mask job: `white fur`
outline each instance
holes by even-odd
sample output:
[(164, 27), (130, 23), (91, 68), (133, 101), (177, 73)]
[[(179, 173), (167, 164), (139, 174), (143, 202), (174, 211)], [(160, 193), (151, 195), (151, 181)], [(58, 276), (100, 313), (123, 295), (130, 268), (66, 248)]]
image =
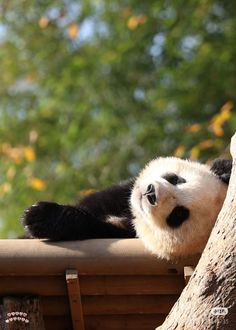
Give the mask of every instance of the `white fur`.
[(116, 227), (126, 229), (126, 226), (127, 218), (114, 216), (110, 215), (106, 218), (106, 222), (111, 224), (115, 226)]
[[(131, 198), (131, 207), (135, 217), (134, 224), (137, 234), (143, 241), (146, 247), (154, 253), (161, 257), (169, 259), (202, 252), (224, 201), (227, 189), (227, 185), (220, 181), (215, 174), (213, 174), (208, 166), (193, 162), (172, 157), (158, 158), (149, 163), (140, 174), (135, 183)], [(183, 206), (189, 209), (190, 215), (188, 219), (178, 228), (170, 228), (166, 222), (166, 218), (176, 206)], [(174, 173), (184, 178), (187, 182), (175, 186), (166, 181), (162, 176), (167, 173)], [(155, 206), (150, 205), (144, 195), (149, 184), (154, 184), (157, 198), (157, 202)]]

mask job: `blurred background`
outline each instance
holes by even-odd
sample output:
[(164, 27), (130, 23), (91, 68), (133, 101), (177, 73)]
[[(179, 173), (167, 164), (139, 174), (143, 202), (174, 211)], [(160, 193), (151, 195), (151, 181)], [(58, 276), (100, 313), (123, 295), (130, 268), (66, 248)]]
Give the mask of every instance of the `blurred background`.
[(235, 104), (236, 94), (236, 2), (223, 0), (179, 0), (175, 1), (157, 0), (55, 0), (34, 1), (28, 0), (5, 0), (0, 3), (0, 238), (11, 238), (23, 233), (19, 220), (24, 208), (38, 200), (52, 200), (62, 203), (72, 203), (79, 197), (135, 175), (145, 163), (153, 157), (171, 155), (207, 162), (220, 156), (229, 156), (227, 147), (236, 126)]

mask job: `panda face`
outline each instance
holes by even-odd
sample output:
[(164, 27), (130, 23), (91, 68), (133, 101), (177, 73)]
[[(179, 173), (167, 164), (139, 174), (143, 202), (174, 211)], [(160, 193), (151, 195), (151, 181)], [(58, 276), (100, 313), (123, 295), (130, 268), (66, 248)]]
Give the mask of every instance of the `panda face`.
[(135, 183), (131, 196), (131, 207), (134, 217), (134, 225), (138, 236), (142, 238), (148, 249), (163, 258), (170, 258), (188, 255), (202, 252), (223, 203), (227, 191), (227, 187), (212, 171), (211, 173), (209, 166), (172, 157), (158, 158), (150, 162), (140, 174)]

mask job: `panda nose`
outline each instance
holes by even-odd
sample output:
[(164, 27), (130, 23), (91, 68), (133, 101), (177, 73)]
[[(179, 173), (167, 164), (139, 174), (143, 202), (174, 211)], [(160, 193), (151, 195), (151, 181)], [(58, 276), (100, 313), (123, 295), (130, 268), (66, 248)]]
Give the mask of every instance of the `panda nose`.
[(144, 192), (144, 196), (146, 196), (148, 201), (152, 206), (156, 205), (157, 200), (155, 192), (155, 188), (153, 184), (149, 184), (145, 193)]

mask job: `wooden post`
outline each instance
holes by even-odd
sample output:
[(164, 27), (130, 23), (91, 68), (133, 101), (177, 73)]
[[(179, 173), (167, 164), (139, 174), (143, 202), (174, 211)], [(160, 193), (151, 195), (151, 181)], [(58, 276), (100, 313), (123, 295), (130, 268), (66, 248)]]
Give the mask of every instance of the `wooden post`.
[(187, 285), (190, 279), (190, 278), (192, 275), (194, 271), (195, 267), (191, 266), (185, 266), (184, 269), (184, 274), (185, 284)]
[(73, 327), (73, 330), (84, 330), (84, 324), (82, 306), (81, 300), (80, 289), (78, 274), (77, 270), (67, 270), (66, 273), (66, 278), (68, 294), (69, 298), (71, 315)]
[(16, 297), (3, 297), (3, 304), (0, 310), (0, 330), (45, 330), (44, 323), (41, 311), (39, 297), (22, 297), (24, 298)]

